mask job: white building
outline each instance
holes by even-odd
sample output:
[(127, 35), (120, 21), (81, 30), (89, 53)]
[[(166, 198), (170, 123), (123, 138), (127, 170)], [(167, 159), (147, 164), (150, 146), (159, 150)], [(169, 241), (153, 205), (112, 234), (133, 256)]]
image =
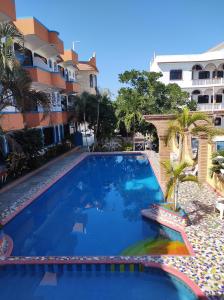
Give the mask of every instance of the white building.
[(161, 72), (163, 76), (160, 80), (165, 84), (174, 83), (178, 84), (183, 90), (188, 92), (190, 98), (196, 100), (198, 110), (214, 112), (215, 116), (215, 125), (218, 126), (224, 127), (224, 43), (222, 43), (201, 54), (179, 55), (159, 55), (154, 57), (150, 64), (150, 71), (155, 72)]

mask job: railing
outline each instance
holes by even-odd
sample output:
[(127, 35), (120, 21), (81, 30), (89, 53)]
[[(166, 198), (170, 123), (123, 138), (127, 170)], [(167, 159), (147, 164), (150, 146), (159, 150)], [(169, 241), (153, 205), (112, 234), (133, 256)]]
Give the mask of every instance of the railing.
[(208, 104), (199, 104), (197, 105), (197, 109), (200, 111), (211, 111), (216, 110), (214, 111), (220, 110), (224, 110), (224, 103), (213, 103), (215, 104), (210, 103)]
[(200, 85), (198, 86), (203, 85), (209, 85), (220, 84), (224, 84), (224, 78), (212, 78), (210, 79), (193, 79), (192, 81), (192, 85), (198, 85), (196, 86)]

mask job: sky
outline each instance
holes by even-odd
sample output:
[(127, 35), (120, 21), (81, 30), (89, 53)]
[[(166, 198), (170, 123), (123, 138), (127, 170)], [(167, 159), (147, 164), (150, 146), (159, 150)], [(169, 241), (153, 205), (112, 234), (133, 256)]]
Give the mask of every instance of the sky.
[(97, 65), (100, 72), (98, 80), (100, 88), (108, 88), (115, 97), (121, 85), (118, 79), (118, 74), (130, 69), (149, 70), (149, 64), (154, 52), (158, 54), (186, 54), (203, 52), (224, 40), (224, 0), (218, 0), (59, 0), (16, 0), (17, 17), (23, 17), (34, 16), (51, 30), (60, 31), (60, 38), (64, 41), (65, 49), (72, 49), (72, 41), (80, 41), (75, 44), (75, 48), (79, 55), (80, 60), (88, 60), (95, 50), (97, 58)]

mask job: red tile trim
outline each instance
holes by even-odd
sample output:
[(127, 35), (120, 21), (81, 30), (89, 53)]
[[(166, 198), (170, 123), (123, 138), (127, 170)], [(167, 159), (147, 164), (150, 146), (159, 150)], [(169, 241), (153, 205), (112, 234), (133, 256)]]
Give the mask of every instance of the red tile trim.
[(188, 286), (189, 286), (196, 296), (201, 300), (208, 300), (208, 299), (197, 285), (183, 273), (171, 267), (164, 264), (154, 263), (151, 262), (147, 263), (143, 263), (144, 266), (149, 267), (161, 269), (168, 273), (173, 275), (180, 279), (182, 281)]

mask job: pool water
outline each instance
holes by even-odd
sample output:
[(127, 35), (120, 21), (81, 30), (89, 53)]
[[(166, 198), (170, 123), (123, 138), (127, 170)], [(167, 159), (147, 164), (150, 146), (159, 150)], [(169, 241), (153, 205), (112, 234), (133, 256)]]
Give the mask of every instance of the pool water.
[[(66, 265), (60, 272), (56, 271), (44, 271), (42, 266), (33, 266), (34, 270), (27, 270), (27, 266), (17, 266), (15, 271), (12, 266), (2, 270), (0, 268), (0, 281), (1, 299), (14, 300), (70, 300), (75, 299), (90, 300), (112, 300), (116, 299), (121, 300), (125, 299), (132, 300), (196, 300), (197, 298), (191, 290), (181, 281), (175, 277), (161, 270), (149, 268), (147, 272), (141, 272), (137, 271), (131, 272), (126, 271), (122, 272), (100, 271), (68, 271)], [(74, 266), (69, 266), (70, 270)]]
[[(146, 239), (159, 237), (164, 228), (156, 223), (151, 222), (141, 217), (141, 210), (153, 203), (159, 203), (163, 198), (162, 192), (151, 167), (146, 157), (142, 155), (93, 155), (88, 157), (57, 182), (30, 205), (6, 225), (4, 230), (13, 240), (14, 246), (12, 255), (21, 256), (43, 256), (54, 255), (62, 256), (85, 255), (119, 255), (128, 247)], [(179, 233), (173, 232), (169, 235), (171, 240), (181, 240)]]

